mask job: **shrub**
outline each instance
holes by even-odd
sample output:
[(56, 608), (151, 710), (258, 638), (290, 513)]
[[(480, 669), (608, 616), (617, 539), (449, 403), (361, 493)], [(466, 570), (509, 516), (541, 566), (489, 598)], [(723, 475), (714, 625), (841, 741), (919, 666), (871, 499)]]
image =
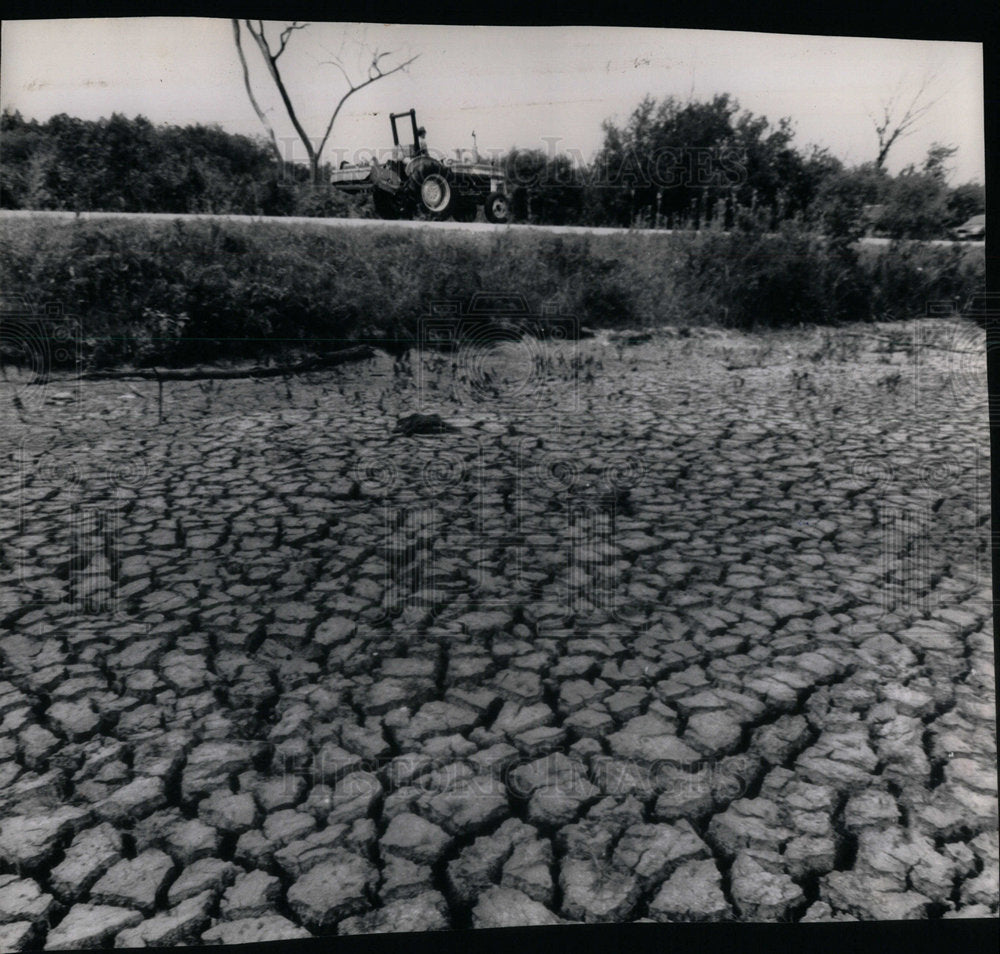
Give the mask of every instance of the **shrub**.
[(751, 223), (747, 231), (729, 233), (714, 229), (685, 234), (646, 232), (601, 236), (499, 231), (482, 233), (371, 228), (338, 229), (285, 222), (53, 221), (9, 220), (0, 239), (0, 281), (5, 289), (39, 302), (58, 301), (82, 322), (90, 364), (166, 364), (202, 360), (258, 358), (285, 350), (329, 351), (353, 342), (393, 336), (413, 337), (434, 299), (467, 299), (479, 291), (522, 295), (533, 312), (548, 304), (592, 327), (716, 324), (742, 328), (922, 315), (928, 301), (964, 299), (984, 287), (983, 248), (904, 244), (860, 250), (826, 240), (791, 222), (774, 235)]
[(985, 288), (985, 257), (980, 249), (972, 249), (958, 243), (942, 246), (936, 246), (913, 242), (896, 242), (877, 251), (868, 249), (859, 257), (865, 286), (870, 290), (869, 307), (872, 317), (890, 319), (923, 315), (931, 303), (950, 303), (957, 309), (964, 308), (970, 297)]
[(888, 189), (885, 203), (876, 226), (891, 238), (909, 238), (916, 239), (933, 238), (943, 234), (949, 215), (947, 207), (947, 189), (939, 177), (922, 173), (902, 174), (894, 179)]

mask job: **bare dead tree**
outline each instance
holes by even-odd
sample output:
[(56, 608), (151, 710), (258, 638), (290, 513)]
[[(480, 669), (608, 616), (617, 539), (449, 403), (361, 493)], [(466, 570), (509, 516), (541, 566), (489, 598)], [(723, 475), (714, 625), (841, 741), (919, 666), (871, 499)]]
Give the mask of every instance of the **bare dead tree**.
[(891, 97), (881, 105), (881, 117), (870, 115), (878, 138), (878, 153), (876, 161), (876, 169), (882, 169), (891, 148), (898, 140), (912, 133), (919, 120), (935, 105), (940, 101), (941, 96), (929, 101), (927, 97), (934, 80), (934, 76), (925, 76), (908, 105), (902, 108), (902, 82)]
[(265, 113), (261, 108), (253, 92), (248, 67), (242, 46), (239, 20), (234, 18), (231, 22), (233, 27), (235, 44), (242, 68), (244, 83), (249, 100), (259, 120), (266, 130), (279, 163), (284, 160), (274, 130)]
[[(418, 58), (417, 54), (390, 68), (383, 67), (384, 60), (394, 55), (395, 51), (381, 52), (374, 49), (366, 78), (358, 83), (353, 80), (339, 59), (326, 62), (337, 67), (343, 75), (348, 87), (335, 106), (322, 138), (316, 145), (302, 126), (279, 69), (278, 61), (284, 52), (293, 33), (310, 25), (295, 21), (281, 31), (276, 48), (272, 49), (271, 43), (266, 35), (263, 21), (245, 19), (243, 24), (254, 40), (263, 58), (269, 74), (280, 96), (286, 112), (308, 155), (312, 181), (318, 183), (321, 157), (334, 127), (335, 122), (346, 101), (353, 95), (368, 86), (395, 73), (403, 71)], [(234, 39), (243, 70), (244, 82), (251, 104), (268, 133), (279, 160), (283, 160), (273, 127), (253, 94), (246, 61), (242, 46), (239, 20), (233, 19)]]

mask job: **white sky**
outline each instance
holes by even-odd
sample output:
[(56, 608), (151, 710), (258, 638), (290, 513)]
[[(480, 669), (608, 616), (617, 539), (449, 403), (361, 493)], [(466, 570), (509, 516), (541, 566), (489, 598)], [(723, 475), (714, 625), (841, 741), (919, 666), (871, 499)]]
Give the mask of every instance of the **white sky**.
[[(328, 62), (340, 51), (355, 82), (366, 73), (358, 44), (420, 57), (407, 71), (382, 80), (351, 97), (341, 114), (328, 147), (351, 151), (389, 145), (388, 113), (415, 107), (433, 150), (469, 147), (475, 129), (480, 149), (545, 148), (548, 137), (557, 140), (557, 151), (577, 150), (588, 159), (602, 144), (601, 120), (611, 118), (622, 124), (643, 95), (704, 99), (728, 91), (747, 109), (775, 121), (785, 115), (795, 120), (797, 146), (824, 145), (849, 165), (876, 157), (876, 140), (871, 117), (897, 92), (904, 109), (923, 79), (933, 76), (931, 99), (939, 99), (912, 135), (895, 143), (888, 164), (891, 171), (921, 161), (933, 140), (958, 146), (951, 183), (984, 179), (982, 46), (974, 43), (632, 28), (491, 27), (316, 24), (293, 35), (279, 63), (308, 134), (319, 138), (344, 87), (343, 76)], [(263, 133), (246, 97), (229, 21), (218, 19), (132, 18), (124, 19), (4, 21), (0, 54), (0, 105), (41, 121), (59, 112), (90, 120), (118, 113), (144, 115), (156, 123), (217, 123), (230, 133)], [(244, 47), (259, 96), (280, 136), (295, 136), (264, 70), (259, 52), (244, 29)], [(271, 23), (269, 31), (275, 46), (280, 26)]]

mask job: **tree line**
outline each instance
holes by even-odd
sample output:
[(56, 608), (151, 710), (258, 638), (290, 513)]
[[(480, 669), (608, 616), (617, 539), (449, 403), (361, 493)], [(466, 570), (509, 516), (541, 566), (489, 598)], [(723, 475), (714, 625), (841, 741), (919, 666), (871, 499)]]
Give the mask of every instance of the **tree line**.
[(212, 125), (155, 125), (141, 115), (131, 119), (119, 114), (93, 122), (61, 114), (42, 122), (24, 119), (18, 112), (5, 111), (0, 118), (0, 208), (15, 209), (271, 215), (342, 216), (364, 214), (352, 200), (333, 189), (313, 187), (307, 169), (277, 162), (269, 146), (261, 138), (230, 134)]
[(705, 102), (644, 98), (624, 124), (603, 123), (603, 146), (589, 165), (540, 150), (521, 151), (505, 158), (516, 211), (527, 221), (672, 228), (738, 227), (751, 223), (773, 229), (785, 221), (796, 220), (838, 237), (855, 238), (870, 232), (896, 238), (933, 238), (985, 210), (984, 188), (975, 182), (950, 187), (948, 161), (958, 150), (935, 142), (920, 166), (910, 165), (894, 176), (885, 171), (883, 153), (874, 161), (849, 168), (826, 149), (796, 147), (792, 122), (786, 118), (774, 123), (743, 109), (730, 95), (720, 94)]
[[(737, 228), (749, 224), (774, 230), (786, 221), (798, 221), (834, 236), (851, 239), (870, 232), (897, 238), (936, 238), (984, 209), (984, 188), (976, 182), (950, 186), (948, 164), (955, 147), (934, 143), (922, 162), (891, 176), (879, 161), (848, 168), (826, 149), (797, 147), (790, 119), (773, 122), (742, 109), (733, 97), (723, 94), (706, 101), (645, 98), (622, 125), (604, 122), (602, 147), (592, 158), (554, 149), (516, 149), (498, 158), (506, 173), (516, 220), (536, 223), (678, 228)], [(11, 209), (328, 216), (370, 215), (369, 205), (328, 186), (329, 168), (281, 163), (266, 138), (228, 134), (215, 125), (170, 126), (118, 115), (91, 122), (59, 114), (42, 123), (7, 111), (0, 118), (0, 207)]]

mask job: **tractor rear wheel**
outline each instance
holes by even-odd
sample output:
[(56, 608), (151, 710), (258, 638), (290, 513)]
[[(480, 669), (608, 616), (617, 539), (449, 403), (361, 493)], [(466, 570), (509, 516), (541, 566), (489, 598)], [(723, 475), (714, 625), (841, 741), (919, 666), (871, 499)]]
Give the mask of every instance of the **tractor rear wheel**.
[(486, 219), (491, 223), (496, 224), (504, 224), (508, 221), (510, 216), (509, 203), (507, 197), (501, 193), (497, 192), (491, 192), (488, 196), (484, 204), (484, 211)]
[(438, 173), (431, 173), (424, 178), (420, 186), (420, 200), (426, 210), (436, 216), (445, 217), (449, 212), (453, 198), (452, 189), (446, 178)]

